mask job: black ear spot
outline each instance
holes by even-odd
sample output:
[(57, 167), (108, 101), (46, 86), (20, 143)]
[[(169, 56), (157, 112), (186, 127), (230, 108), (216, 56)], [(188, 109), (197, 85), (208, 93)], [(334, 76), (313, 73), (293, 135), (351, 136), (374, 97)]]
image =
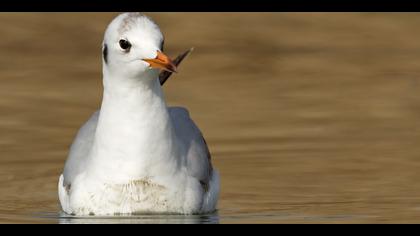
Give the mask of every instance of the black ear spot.
[(107, 57), (108, 55), (108, 51), (107, 44), (104, 44), (103, 51), (103, 58), (106, 64), (108, 61)]

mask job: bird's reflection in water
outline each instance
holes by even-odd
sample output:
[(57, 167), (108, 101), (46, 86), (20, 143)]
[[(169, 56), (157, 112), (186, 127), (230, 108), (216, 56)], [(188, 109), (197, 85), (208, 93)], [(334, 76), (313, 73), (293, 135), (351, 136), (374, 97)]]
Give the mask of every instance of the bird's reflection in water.
[(59, 223), (62, 224), (219, 224), (219, 217), (217, 212), (209, 214), (203, 215), (175, 215), (153, 214), (148, 214), (125, 216), (112, 216), (106, 217), (90, 216), (82, 217), (72, 216), (64, 213), (60, 213), (59, 218)]

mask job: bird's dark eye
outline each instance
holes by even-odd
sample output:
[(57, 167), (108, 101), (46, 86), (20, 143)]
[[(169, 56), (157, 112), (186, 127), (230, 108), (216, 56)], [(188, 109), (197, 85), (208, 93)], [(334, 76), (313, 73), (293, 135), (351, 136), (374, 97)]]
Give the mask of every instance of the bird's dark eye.
[(127, 40), (123, 39), (122, 38), (119, 42), (120, 47), (124, 50), (127, 51), (129, 51), (131, 47), (131, 43)]

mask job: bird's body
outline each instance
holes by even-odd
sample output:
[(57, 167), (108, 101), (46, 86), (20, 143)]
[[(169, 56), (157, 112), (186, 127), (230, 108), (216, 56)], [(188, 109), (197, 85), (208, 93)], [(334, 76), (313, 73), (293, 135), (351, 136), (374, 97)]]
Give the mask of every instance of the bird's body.
[[(186, 109), (167, 107), (158, 77), (158, 71), (149, 66), (164, 67), (169, 70), (174, 67), (161, 52), (162, 48), (158, 46), (163, 39), (156, 25), (144, 15), (130, 13), (120, 15), (110, 24), (105, 35), (103, 50), (104, 63), (103, 74), (104, 90), (101, 109), (93, 114), (79, 131), (71, 147), (64, 171), (59, 180), (59, 198), (63, 209), (66, 213), (78, 215), (101, 215), (147, 213), (170, 213), (191, 214), (211, 212), (216, 209), (219, 191), (219, 177), (217, 171), (213, 169), (207, 145), (199, 129), (194, 123)], [(141, 39), (136, 41), (139, 34)]]

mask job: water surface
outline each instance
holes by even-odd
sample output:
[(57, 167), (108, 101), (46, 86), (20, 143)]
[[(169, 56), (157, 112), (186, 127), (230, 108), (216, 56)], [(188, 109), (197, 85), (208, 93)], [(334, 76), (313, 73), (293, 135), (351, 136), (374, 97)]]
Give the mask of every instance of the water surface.
[(157, 21), (165, 35), (165, 51), (172, 57), (194, 45), (195, 51), (181, 66), (179, 72), (164, 85), (168, 104), (187, 107), (205, 135), (211, 150), (214, 164), (221, 173), (222, 187), (218, 213), (202, 216), (144, 215), (131, 217), (79, 218), (61, 215), (57, 196), (57, 183), (71, 142), (78, 129), (99, 106), (101, 97), (101, 43), (105, 27), (115, 15), (111, 13), (0, 13), (0, 20), (0, 86), (0, 223), (301, 223), (420, 223), (420, 86), (420, 14), (322, 13), (158, 13), (149, 14)]

